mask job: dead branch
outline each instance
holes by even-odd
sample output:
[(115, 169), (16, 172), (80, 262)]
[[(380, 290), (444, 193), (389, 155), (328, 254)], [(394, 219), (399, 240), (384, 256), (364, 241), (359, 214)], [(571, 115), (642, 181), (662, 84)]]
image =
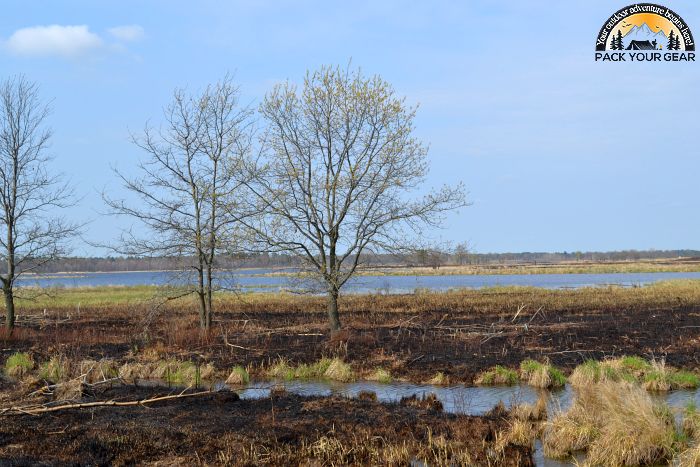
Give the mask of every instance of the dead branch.
[(157, 402), (193, 397), (197, 397), (214, 393), (213, 391), (204, 391), (190, 394), (181, 393), (173, 395), (157, 397), (133, 401), (117, 401), (113, 400), (68, 404), (50, 407), (45, 405), (24, 407), (11, 407), (0, 410), (0, 416), (33, 415), (38, 415), (51, 412), (55, 412), (63, 410), (102, 407), (118, 407), (143, 406)]

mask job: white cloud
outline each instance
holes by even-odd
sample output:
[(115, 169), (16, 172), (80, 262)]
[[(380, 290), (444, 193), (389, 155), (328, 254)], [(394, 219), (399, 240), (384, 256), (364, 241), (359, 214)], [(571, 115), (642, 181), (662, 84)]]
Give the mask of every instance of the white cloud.
[(144, 30), (142, 26), (136, 25), (125, 25), (121, 26), (118, 26), (108, 29), (108, 32), (115, 38), (123, 41), (130, 42), (139, 40), (144, 37)]
[(23, 28), (14, 32), (4, 44), (9, 51), (17, 55), (36, 56), (50, 56), (73, 57), (79, 56), (103, 46), (103, 41), (99, 36), (89, 31), (86, 25), (67, 26), (57, 25), (38, 26)]

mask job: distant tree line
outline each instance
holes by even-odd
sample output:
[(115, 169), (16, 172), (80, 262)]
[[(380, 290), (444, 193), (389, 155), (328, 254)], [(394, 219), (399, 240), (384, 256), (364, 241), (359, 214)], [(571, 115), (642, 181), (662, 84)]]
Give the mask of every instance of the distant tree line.
[[(700, 251), (687, 249), (673, 250), (627, 250), (604, 252), (532, 252), (510, 253), (476, 253), (459, 246), (452, 249), (434, 248), (421, 249), (405, 254), (367, 254), (362, 261), (366, 267), (399, 266), (441, 267), (447, 265), (500, 265), (528, 263), (533, 264), (542, 264), (581, 261), (627, 261), (684, 258), (700, 258)], [(41, 266), (37, 271), (44, 273), (71, 272), (115, 272), (134, 271), (179, 270), (194, 264), (194, 259), (175, 257), (67, 257)], [(222, 256), (219, 260), (219, 268), (224, 269), (249, 268), (293, 268), (302, 266), (299, 260), (292, 255), (279, 253), (257, 253), (232, 256)]]

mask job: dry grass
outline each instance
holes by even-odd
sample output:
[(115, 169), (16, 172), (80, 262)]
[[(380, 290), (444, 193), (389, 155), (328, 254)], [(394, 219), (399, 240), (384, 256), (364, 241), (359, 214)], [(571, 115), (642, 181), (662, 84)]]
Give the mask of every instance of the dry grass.
[(693, 401), (684, 409), (684, 414), (682, 426), (683, 432), (686, 436), (700, 441), (700, 412)]
[(676, 262), (665, 259), (663, 260), (595, 262), (589, 261), (565, 262), (545, 265), (527, 264), (500, 265), (496, 264), (486, 265), (440, 266), (440, 268), (426, 267), (399, 267), (366, 269), (359, 271), (363, 275), (372, 276), (439, 275), (466, 275), (489, 274), (503, 275), (522, 274), (581, 274), (667, 272), (700, 272), (700, 261), (690, 261)]
[(425, 382), (425, 384), (428, 384), (436, 386), (445, 386), (450, 384), (450, 380), (449, 377), (442, 372), (437, 372), (434, 376)]
[(542, 421), (547, 419), (547, 396), (542, 393), (535, 404), (519, 404), (511, 408), (511, 416), (516, 419), (524, 421)]
[(108, 380), (119, 376), (119, 369), (115, 361), (110, 359), (103, 359), (98, 361), (94, 360), (84, 360), (79, 363), (79, 369), (80, 375), (84, 378), (85, 382), (92, 384), (96, 382)]
[(241, 366), (235, 366), (229, 375), (226, 380), (226, 384), (233, 385), (244, 385), (250, 383), (250, 377), (249, 373), (246, 369)]
[(393, 381), (393, 377), (389, 371), (383, 368), (378, 368), (368, 376), (365, 378), (369, 381), (373, 381), (385, 384), (389, 384)]
[(700, 467), (700, 443), (694, 446), (689, 448), (681, 453), (679, 455), (675, 460), (674, 465), (678, 467)]
[(334, 358), (324, 373), (324, 377), (332, 380), (344, 382), (349, 382), (355, 380), (355, 375), (350, 365), (340, 360), (342, 359)]
[(587, 462), (593, 465), (628, 465), (651, 464), (668, 461), (673, 456), (675, 433), (672, 415), (666, 406), (655, 404), (647, 393), (638, 386), (626, 383), (603, 382), (587, 388), (581, 388), (570, 409), (554, 418), (545, 429), (543, 442), (546, 456), (561, 458), (568, 457), (576, 450), (588, 450)]
[(566, 378), (561, 371), (553, 367), (548, 362), (542, 363), (529, 359), (522, 362), (520, 366), (520, 379), (527, 382), (531, 386), (543, 389), (556, 388), (563, 387), (566, 383)]
[(55, 383), (56, 383), (68, 380), (71, 376), (71, 363), (65, 356), (61, 355), (52, 356), (49, 361), (45, 362), (39, 366), (39, 370), (38, 375), (41, 379)]

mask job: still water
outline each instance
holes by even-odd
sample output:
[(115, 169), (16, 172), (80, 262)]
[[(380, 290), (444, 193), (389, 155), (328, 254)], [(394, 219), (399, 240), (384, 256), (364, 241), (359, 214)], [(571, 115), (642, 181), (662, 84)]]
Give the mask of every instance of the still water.
[[(358, 276), (351, 279), (345, 286), (345, 292), (360, 293), (408, 293), (420, 288), (441, 291), (457, 288), (479, 288), (499, 286), (529, 286), (553, 289), (594, 286), (618, 285), (627, 287), (650, 284), (659, 281), (677, 279), (700, 279), (700, 272), (668, 272), (662, 273), (573, 274), (494, 275), (402, 276)], [(166, 271), (148, 271), (143, 272), (65, 273), (61, 273), (22, 277), (19, 281), (20, 286), (58, 287), (113, 286), (154, 285), (176, 284), (184, 279), (174, 272)], [(308, 286), (292, 278), (278, 275), (274, 276), (264, 275), (280, 271), (271, 269), (244, 269), (226, 272), (225, 280), (226, 286), (238, 288), (243, 291), (275, 291), (295, 289)]]
[[(420, 397), (432, 393), (442, 402), (446, 412), (473, 415), (482, 415), (491, 409), (501, 401), (508, 407), (521, 403), (535, 403), (541, 395), (546, 395), (548, 402), (548, 412), (549, 416), (569, 408), (575, 392), (568, 384), (564, 389), (550, 392), (538, 389), (526, 385), (494, 387), (476, 387), (454, 386), (447, 387), (406, 383), (401, 382), (388, 384), (373, 382), (362, 382), (344, 383), (324, 381), (291, 381), (287, 382), (255, 382), (238, 391), (242, 399), (269, 398), (271, 387), (282, 384), (288, 392), (300, 395), (313, 396), (328, 396), (335, 395), (354, 398), (362, 391), (370, 391), (375, 393), (380, 402), (397, 402), (403, 397), (409, 397), (414, 394)], [(690, 391), (680, 390), (651, 396), (659, 401), (667, 403), (680, 423), (680, 413), (691, 401), (700, 406), (700, 390)], [(556, 467), (575, 465), (574, 461), (565, 461), (546, 458), (539, 440), (535, 444), (534, 460), (537, 466)]]

